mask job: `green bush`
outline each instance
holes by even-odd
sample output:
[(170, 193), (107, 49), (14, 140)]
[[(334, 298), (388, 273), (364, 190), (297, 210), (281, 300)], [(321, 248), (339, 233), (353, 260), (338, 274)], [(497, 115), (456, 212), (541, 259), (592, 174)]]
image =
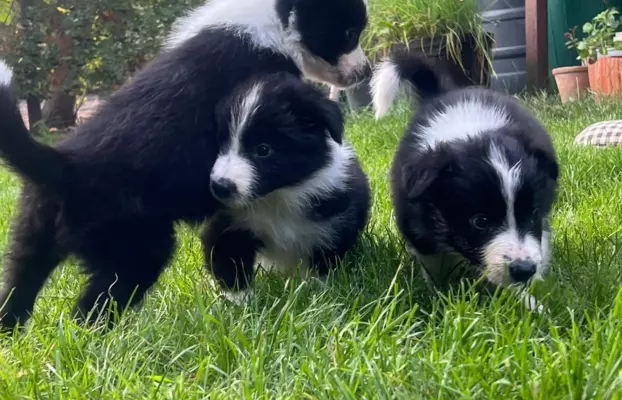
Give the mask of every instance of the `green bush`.
[[(7, 50), (6, 59), (15, 69), (15, 86), (22, 97), (33, 95), (41, 99), (49, 97), (52, 74), (64, 65), (70, 69), (62, 74), (61, 88), (69, 94), (78, 95), (88, 91), (108, 91), (120, 84), (157, 53), (173, 21), (186, 10), (203, 2), (203, 0), (135, 0), (131, 2), (124, 0), (51, 0), (26, 9), (6, 22), (2, 31), (7, 37), (1, 42)], [(62, 37), (70, 37), (69, 50), (61, 48), (64, 44)]]

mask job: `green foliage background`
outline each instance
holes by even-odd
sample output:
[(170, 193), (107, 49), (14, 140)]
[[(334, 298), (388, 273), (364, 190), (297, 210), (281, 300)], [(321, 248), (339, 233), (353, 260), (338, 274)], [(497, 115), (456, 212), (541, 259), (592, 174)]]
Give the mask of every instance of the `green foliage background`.
[[(38, 0), (21, 15), (18, 1), (0, 0), (0, 37), (0, 48), (6, 61), (14, 67), (16, 88), (22, 97), (31, 94), (43, 99), (49, 95), (51, 74), (64, 62), (71, 66), (71, 71), (61, 84), (68, 93), (79, 95), (87, 91), (109, 91), (121, 83), (156, 54), (173, 21), (191, 7), (201, 4), (202, 0), (98, 0)], [(70, 54), (60, 57), (59, 35), (71, 36), (72, 43)]]

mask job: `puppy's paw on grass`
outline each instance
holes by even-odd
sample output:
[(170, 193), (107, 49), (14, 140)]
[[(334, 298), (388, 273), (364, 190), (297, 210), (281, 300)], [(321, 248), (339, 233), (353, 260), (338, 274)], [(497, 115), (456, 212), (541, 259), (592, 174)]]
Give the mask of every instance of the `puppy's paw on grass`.
[(544, 307), (534, 296), (527, 293), (523, 293), (522, 295), (524, 302), (526, 308), (533, 312), (537, 312), (539, 314), (543, 314), (545, 311)]
[(228, 301), (238, 306), (242, 306), (246, 305), (251, 302), (255, 295), (254, 289), (246, 289), (241, 291), (228, 291), (223, 293), (223, 297)]

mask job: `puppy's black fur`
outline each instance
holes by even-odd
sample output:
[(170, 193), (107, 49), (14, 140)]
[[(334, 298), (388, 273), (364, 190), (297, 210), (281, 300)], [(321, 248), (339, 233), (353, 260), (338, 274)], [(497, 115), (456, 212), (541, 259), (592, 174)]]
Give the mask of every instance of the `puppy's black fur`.
[[(79, 126), (76, 132), (52, 148), (39, 144), (29, 137), (5, 78), (0, 86), (0, 153), (9, 166), (25, 179), (10, 244), (4, 262), (3, 286), (0, 295), (2, 326), (9, 328), (27, 319), (37, 295), (50, 273), (69, 253), (79, 256), (89, 277), (88, 284), (75, 309), (81, 316), (113, 297), (120, 309), (139, 302), (158, 277), (175, 248), (173, 223), (178, 220), (199, 222), (214, 214), (221, 204), (211, 195), (209, 185), (210, 173), (219, 151), (215, 110), (217, 103), (227, 96), (238, 84), (256, 75), (285, 71), (298, 78), (308, 74), (319, 80), (326, 78), (336, 84), (349, 85), (361, 78), (365, 64), (357, 52), (353, 58), (339, 52), (354, 50), (367, 17), (363, 0), (343, 0), (327, 2), (328, 9), (341, 12), (329, 21), (317, 21), (317, 13), (302, 16), (297, 10), (308, 9), (309, 0), (274, 0), (262, 5), (253, 0), (233, 5), (227, 0), (211, 0), (202, 10), (207, 12), (182, 19), (173, 35), (174, 42), (103, 104), (91, 118)], [(353, 19), (341, 17), (348, 4), (360, 10)], [(315, 36), (314, 28), (318, 33), (333, 29), (340, 32), (340, 37)], [(332, 54), (340, 60), (334, 64), (322, 58)], [(305, 27), (291, 26), (304, 21)], [(318, 48), (327, 54), (315, 54)]]

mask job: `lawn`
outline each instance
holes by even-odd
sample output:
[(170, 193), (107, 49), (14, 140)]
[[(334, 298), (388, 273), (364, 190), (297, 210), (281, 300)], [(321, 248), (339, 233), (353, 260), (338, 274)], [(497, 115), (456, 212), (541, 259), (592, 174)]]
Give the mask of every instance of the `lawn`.
[[(181, 225), (178, 254), (148, 298), (140, 312), (129, 313), (114, 330), (106, 334), (77, 326), (67, 316), (83, 282), (72, 261), (57, 270), (39, 299), (25, 332), (0, 338), (0, 398), (114, 399), (185, 398), (389, 399), (456, 398), (622, 399), (622, 202), (622, 149), (598, 149), (579, 147), (573, 143), (574, 136), (591, 122), (622, 117), (622, 102), (598, 104), (591, 101), (561, 106), (555, 98), (540, 96), (525, 100), (553, 134), (562, 168), (561, 188), (553, 216), (554, 254), (552, 273), (544, 283), (533, 289), (551, 311), (543, 315), (531, 314), (522, 307), (517, 298), (507, 293), (477, 302), (469, 291), (458, 290), (441, 299), (430, 297), (409, 258), (405, 256), (393, 222), (387, 184), (388, 166), (411, 111), (402, 104), (390, 116), (376, 123), (369, 113), (348, 117), (347, 135), (354, 144), (373, 185), (373, 206), (371, 223), (359, 246), (348, 256), (348, 267), (334, 274), (327, 287), (264, 275), (257, 279), (257, 296), (248, 306), (239, 307), (220, 300), (213, 282), (202, 269), (202, 254), (195, 233)], [(18, 180), (4, 169), (0, 172), (0, 250), (5, 246), (18, 192)]]

